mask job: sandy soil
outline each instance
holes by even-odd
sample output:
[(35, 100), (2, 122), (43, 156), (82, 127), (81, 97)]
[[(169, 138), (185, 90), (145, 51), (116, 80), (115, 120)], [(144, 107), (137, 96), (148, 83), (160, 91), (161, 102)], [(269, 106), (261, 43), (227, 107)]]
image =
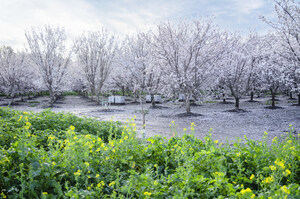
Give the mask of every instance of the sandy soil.
[[(212, 128), (212, 138), (224, 142), (227, 140), (233, 140), (237, 137), (243, 138), (245, 134), (249, 139), (260, 140), (264, 133), (264, 131), (268, 132), (268, 137), (270, 141), (274, 136), (279, 136), (289, 130), (289, 125), (292, 125), (298, 134), (300, 129), (300, 106), (292, 106), (291, 100), (286, 96), (280, 96), (276, 105), (282, 107), (282, 109), (266, 109), (266, 102), (270, 97), (255, 98), (255, 103), (246, 102), (250, 99), (246, 98), (241, 100), (240, 108), (246, 111), (239, 113), (227, 111), (234, 108), (234, 104), (222, 104), (220, 100), (213, 99), (212, 103), (204, 103), (198, 106), (192, 106), (192, 112), (200, 114), (202, 116), (179, 117), (175, 115), (185, 112), (185, 107), (179, 102), (166, 102), (158, 105), (164, 108), (158, 109), (149, 109), (149, 113), (146, 116), (146, 137), (157, 135), (161, 135), (167, 137), (172, 137), (175, 127), (178, 136), (183, 134), (183, 128), (187, 129), (186, 133), (190, 133), (190, 125), (192, 121), (195, 125), (195, 136), (199, 138), (205, 137)], [(131, 103), (131, 98), (126, 97), (126, 105), (112, 105), (106, 108), (93, 102), (88, 99), (77, 96), (67, 96), (64, 100), (58, 101), (52, 109), (55, 112), (70, 112), (76, 115), (81, 116), (93, 117), (99, 120), (111, 120), (124, 122), (136, 116), (137, 131), (140, 132), (142, 125), (142, 115), (138, 111), (142, 109), (140, 105)], [(48, 97), (41, 97), (23, 102), (17, 102), (20, 104), (10, 108), (21, 110), (31, 111), (35, 112), (43, 110), (48, 101)], [(7, 105), (8, 99), (1, 98), (0, 105)], [(171, 126), (173, 120), (176, 127)], [(148, 109), (150, 104), (144, 105)], [(228, 102), (234, 102), (231, 98)]]

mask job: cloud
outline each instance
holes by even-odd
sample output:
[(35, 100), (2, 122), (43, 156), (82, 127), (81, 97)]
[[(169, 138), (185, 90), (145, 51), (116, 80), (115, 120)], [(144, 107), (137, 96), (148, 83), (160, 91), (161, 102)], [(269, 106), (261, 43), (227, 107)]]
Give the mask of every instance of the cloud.
[(70, 39), (84, 31), (89, 30), (98, 30), (104, 27), (119, 35), (130, 34), (148, 29), (161, 21), (169, 20), (177, 20), (180, 18), (190, 18), (210, 16), (214, 15), (217, 22), (222, 26), (232, 30), (243, 29), (259, 24), (259, 28), (263, 28), (261, 23), (258, 18), (259, 14), (269, 15), (270, 11), (269, 4), (273, 0), (184, 0), (120, 0), (50, 0), (46, 1), (36, 0), (1, 0), (0, 13), (0, 25), (1, 29), (0, 36), (0, 44), (9, 45), (20, 49), (26, 41), (23, 32), (33, 26), (42, 26), (47, 24), (64, 26)]
[(95, 14), (96, 10), (84, 1), (80, 0), (73, 1), (69, 0), (60, 1), (60, 0), (43, 1), (35, 0), (23, 0), (19, 1), (15, 0), (10, 0), (1, 2), (0, 13), (0, 26), (1, 24), (0, 40), (1, 44), (10, 45), (19, 48), (21, 48), (25, 39), (24, 32), (31, 27), (42, 26), (46, 24), (65, 26), (68, 34), (72, 35), (85, 30), (100, 28), (102, 24)]

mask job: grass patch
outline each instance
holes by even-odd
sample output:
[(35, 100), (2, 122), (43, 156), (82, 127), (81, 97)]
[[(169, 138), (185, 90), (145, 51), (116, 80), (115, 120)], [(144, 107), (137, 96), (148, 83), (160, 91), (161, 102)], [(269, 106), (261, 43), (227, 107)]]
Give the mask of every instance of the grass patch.
[(202, 102), (204, 103), (217, 103), (217, 101), (211, 100), (207, 100), (207, 101)]
[[(269, 100), (265, 102), (265, 105), (272, 105), (272, 101), (270, 100)], [(279, 103), (275, 101), (275, 104), (277, 104)]]

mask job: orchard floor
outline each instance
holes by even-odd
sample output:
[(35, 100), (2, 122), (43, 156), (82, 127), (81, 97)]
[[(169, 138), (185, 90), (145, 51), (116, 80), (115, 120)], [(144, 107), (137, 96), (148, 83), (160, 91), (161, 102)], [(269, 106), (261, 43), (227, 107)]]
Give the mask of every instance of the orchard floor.
[[(226, 142), (226, 140), (233, 140), (237, 137), (243, 138), (245, 134), (250, 139), (261, 140), (265, 130), (268, 134), (269, 141), (276, 136), (278, 137), (289, 130), (289, 125), (293, 126), (298, 134), (300, 130), (300, 106), (292, 106), (292, 103), (296, 103), (296, 100), (291, 100), (286, 96), (279, 96), (276, 106), (282, 107), (282, 109), (266, 109), (266, 102), (271, 97), (265, 97), (255, 98), (256, 102), (246, 102), (250, 99), (243, 98), (240, 103), (240, 108), (247, 111), (239, 113), (227, 111), (234, 109), (234, 104), (222, 104), (220, 100), (207, 101), (201, 105), (190, 107), (193, 113), (201, 114), (201, 116), (178, 117), (177, 115), (185, 112), (185, 106), (180, 102), (167, 102), (157, 105), (164, 108), (156, 109), (149, 109), (149, 113), (146, 116), (146, 137), (157, 135), (161, 135), (165, 137), (172, 137), (175, 127), (178, 137), (184, 134), (184, 128), (186, 128), (186, 134), (190, 133), (190, 125), (192, 121), (195, 125), (195, 136), (201, 139), (206, 136), (211, 128), (212, 138), (221, 142)], [(124, 122), (136, 116), (135, 122), (139, 136), (142, 128), (142, 116), (140, 112), (141, 108), (140, 104), (131, 103), (132, 98), (126, 97), (126, 105), (112, 105), (106, 108), (80, 96), (66, 96), (64, 100), (59, 100), (51, 110), (55, 112), (70, 112), (78, 116), (82, 116), (93, 117), (99, 120), (111, 120)], [(43, 110), (48, 101), (48, 97), (40, 97), (22, 102), (16, 102), (20, 104), (10, 107), (18, 110), (31, 111), (35, 112)], [(0, 105), (4, 106), (10, 100), (2, 97), (0, 100)], [(150, 104), (145, 104), (146, 109), (150, 108)], [(228, 102), (234, 102), (233, 98), (228, 100)], [(175, 126), (171, 123), (175, 121)]]

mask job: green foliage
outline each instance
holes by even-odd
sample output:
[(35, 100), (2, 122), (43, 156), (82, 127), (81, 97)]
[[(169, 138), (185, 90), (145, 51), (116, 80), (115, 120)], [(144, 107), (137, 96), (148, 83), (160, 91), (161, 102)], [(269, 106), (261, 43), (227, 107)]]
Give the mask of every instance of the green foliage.
[[(244, 140), (239, 139), (231, 144), (224, 144), (212, 140), (209, 135), (202, 140), (196, 138), (192, 135), (185, 135), (181, 138), (174, 136), (168, 140), (159, 136), (152, 137), (145, 142), (136, 138), (136, 130), (133, 120), (124, 124), (120, 137), (111, 135), (116, 134), (111, 125), (107, 143), (96, 133), (89, 134), (94, 128), (83, 131), (84, 122), (94, 125), (89, 119), (82, 119), (82, 123), (77, 122), (81, 119), (69, 114), (54, 114), (48, 110), (37, 114), (23, 113), (9, 109), (0, 109), (1, 120), (0, 177), (0, 193), (2, 197), (13, 198), (254, 198), (286, 198), (299, 198), (300, 166), (300, 149), (299, 136), (295, 137), (290, 133), (285, 134), (280, 139), (274, 138), (272, 144), (267, 145), (267, 132), (262, 141)], [(192, 122), (190, 131), (194, 132), (194, 126)]]
[(219, 101), (210, 100), (206, 100), (208, 101), (204, 101), (203, 103), (217, 103)]
[[(265, 103), (265, 105), (272, 105), (272, 101), (271, 100), (267, 100)], [(275, 104), (277, 104), (279, 103), (275, 101)]]
[(63, 96), (77, 96), (80, 94), (78, 92), (74, 91), (67, 91), (69, 92), (65, 92), (64, 91)]

